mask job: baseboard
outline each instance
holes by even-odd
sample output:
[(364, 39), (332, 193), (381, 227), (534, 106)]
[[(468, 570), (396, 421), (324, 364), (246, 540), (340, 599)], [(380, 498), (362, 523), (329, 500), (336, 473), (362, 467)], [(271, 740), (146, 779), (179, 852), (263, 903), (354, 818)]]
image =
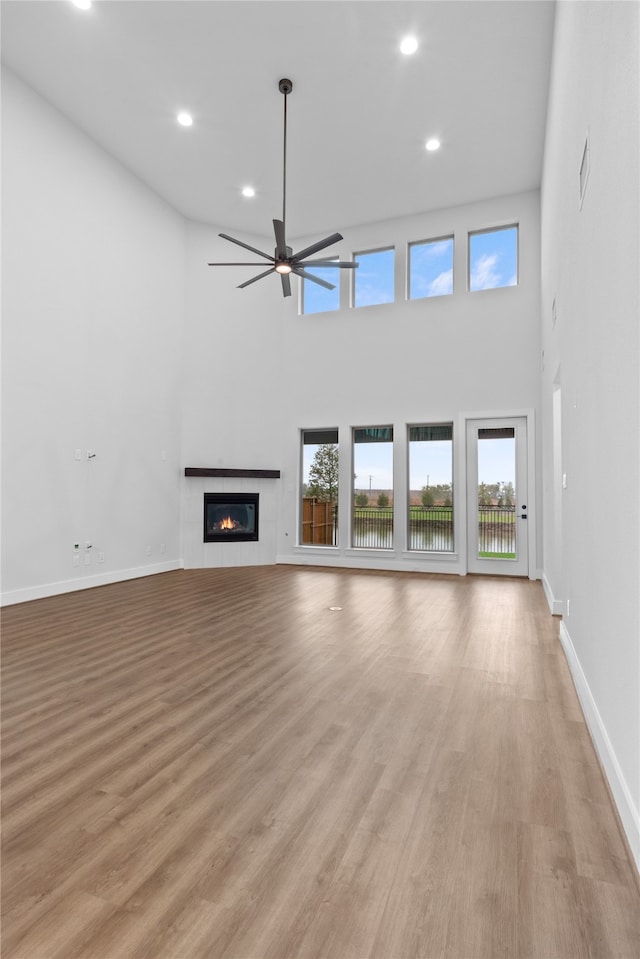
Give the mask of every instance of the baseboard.
[(96, 587), (157, 574), (183, 568), (183, 560), (174, 560), (166, 562), (128, 569), (96, 574), (76, 579), (44, 584), (39, 586), (29, 587), (0, 594), (0, 606), (7, 606), (57, 595)]
[(414, 572), (461, 575), (465, 572), (462, 568), (457, 555), (452, 554), (452, 558), (444, 561), (421, 561), (404, 557), (398, 560), (382, 560), (360, 553), (353, 555), (336, 554), (331, 548), (314, 550), (310, 548), (298, 553), (281, 554), (276, 556), (276, 564), (283, 565), (317, 566), (338, 569), (399, 572)]
[(541, 579), (543, 588), (551, 614), (554, 615), (563, 615), (564, 611), (564, 602), (554, 597), (553, 591), (544, 572), (543, 572), (537, 577)]
[(636, 867), (640, 874), (640, 812), (636, 808), (603, 721), (565, 624), (560, 622), (560, 639), (569, 667), (591, 737), (610, 789)]

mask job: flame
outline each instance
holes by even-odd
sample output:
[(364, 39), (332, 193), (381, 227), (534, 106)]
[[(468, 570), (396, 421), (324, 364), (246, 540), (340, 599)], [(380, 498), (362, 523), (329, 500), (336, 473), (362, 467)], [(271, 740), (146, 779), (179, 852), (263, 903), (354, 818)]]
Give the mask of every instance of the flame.
[(219, 529), (234, 529), (237, 524), (232, 520), (230, 516), (226, 516), (219, 524)]

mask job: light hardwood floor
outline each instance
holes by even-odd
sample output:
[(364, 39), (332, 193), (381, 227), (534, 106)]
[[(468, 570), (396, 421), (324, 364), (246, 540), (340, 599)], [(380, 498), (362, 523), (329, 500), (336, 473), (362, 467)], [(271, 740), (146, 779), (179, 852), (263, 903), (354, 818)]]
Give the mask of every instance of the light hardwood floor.
[(2, 959), (367, 959), (547, 959), (636, 959), (640, 954), (640, 896), (621, 836), (540, 585), (525, 580), (271, 567), (177, 572), (7, 608), (3, 614), (3, 778)]

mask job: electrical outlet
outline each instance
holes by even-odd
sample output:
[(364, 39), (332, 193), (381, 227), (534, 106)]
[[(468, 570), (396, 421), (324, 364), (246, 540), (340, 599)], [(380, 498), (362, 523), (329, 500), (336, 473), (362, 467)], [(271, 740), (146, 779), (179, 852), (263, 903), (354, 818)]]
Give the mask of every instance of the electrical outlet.
[(91, 556), (88, 552), (85, 556), (84, 560), (85, 566), (87, 566), (91, 565)]
[(75, 460), (77, 461), (81, 461), (82, 459), (82, 453), (81, 449), (76, 449), (75, 452)]
[(98, 555), (98, 562), (100, 563), (104, 563), (105, 559), (105, 553), (101, 551)]
[(79, 567), (80, 565), (80, 559), (79, 555), (74, 555), (73, 560), (73, 566), (75, 567)]

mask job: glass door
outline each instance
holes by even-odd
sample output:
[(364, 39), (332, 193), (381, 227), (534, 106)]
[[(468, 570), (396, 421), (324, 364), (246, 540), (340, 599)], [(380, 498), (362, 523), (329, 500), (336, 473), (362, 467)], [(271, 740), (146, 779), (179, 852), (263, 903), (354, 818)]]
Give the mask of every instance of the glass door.
[(527, 447), (527, 423), (525, 417), (485, 420), (471, 420), (467, 422), (468, 559), (468, 572), (509, 575), (529, 575), (528, 550)]

